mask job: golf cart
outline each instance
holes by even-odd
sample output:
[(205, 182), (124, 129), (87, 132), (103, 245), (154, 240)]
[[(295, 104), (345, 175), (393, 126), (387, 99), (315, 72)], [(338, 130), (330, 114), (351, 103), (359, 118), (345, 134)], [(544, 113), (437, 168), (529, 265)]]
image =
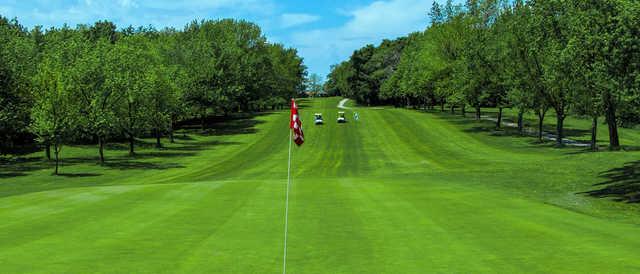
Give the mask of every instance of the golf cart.
[(322, 125), (324, 122), (322, 116), (322, 114), (320, 113), (316, 113), (314, 114), (315, 118), (315, 125)]
[(346, 123), (347, 121), (346, 122), (345, 112), (338, 112), (338, 116), (337, 121), (339, 123)]

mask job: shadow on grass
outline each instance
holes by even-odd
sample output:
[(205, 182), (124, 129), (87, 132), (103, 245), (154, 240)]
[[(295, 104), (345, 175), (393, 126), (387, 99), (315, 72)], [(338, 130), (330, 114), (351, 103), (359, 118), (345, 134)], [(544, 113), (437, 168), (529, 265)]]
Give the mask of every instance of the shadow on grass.
[(11, 155), (18, 156), (23, 156), (37, 152), (41, 150), (41, 149), (38, 145), (34, 144), (29, 144), (27, 145), (23, 145), (17, 146), (10, 148), (6, 148), (4, 149), (4, 153)]
[[(123, 156), (107, 157), (106, 162), (100, 166), (110, 169), (127, 170), (141, 169), (163, 170), (186, 167), (177, 163), (155, 163), (147, 161), (154, 159), (162, 159), (190, 157), (198, 154), (198, 152), (215, 146), (228, 145), (237, 145), (242, 143), (236, 142), (227, 142), (212, 140), (214, 141), (188, 142), (172, 147), (157, 150), (143, 150), (132, 157), (128, 156)], [(0, 179), (5, 179), (26, 176), (33, 172), (54, 168), (54, 162), (45, 160), (43, 157), (22, 157), (0, 158)], [(61, 163), (64, 167), (68, 167), (90, 163), (94, 163), (100, 165), (97, 155), (89, 157), (76, 157), (62, 158)], [(86, 173), (80, 173), (78, 174), (63, 174), (59, 175), (71, 178), (78, 178), (99, 176), (102, 174)]]
[(205, 121), (206, 130), (202, 131), (202, 120), (195, 118), (181, 122), (176, 125), (179, 131), (174, 137), (183, 138), (189, 138), (184, 134), (195, 134), (207, 136), (218, 136), (256, 133), (258, 130), (254, 127), (265, 122), (255, 118), (272, 114), (275, 112), (262, 112), (260, 113), (236, 113), (225, 116), (209, 116)]
[[(193, 143), (187, 143), (178, 147), (172, 147), (166, 150), (170, 151), (195, 152), (207, 149), (208, 148), (216, 146), (237, 145), (243, 144), (240, 142), (232, 142), (213, 140), (211, 141), (204, 141)], [(163, 152), (150, 152), (151, 155), (158, 153), (161, 154), (163, 153), (175, 155), (180, 153), (170, 152)], [(195, 155), (197, 153), (183, 153), (183, 157), (189, 154)]]
[(264, 123), (264, 121), (263, 121), (250, 118), (246, 119), (240, 119), (227, 121), (223, 123), (215, 123), (210, 126), (207, 135), (220, 136), (230, 135), (249, 134), (257, 133), (257, 129), (255, 127), (260, 124)]
[(196, 140), (192, 137), (186, 134), (186, 132), (177, 132), (175, 133), (174, 134), (174, 139), (180, 141), (193, 141)]
[(14, 172), (2, 172), (4, 173), (0, 173), (0, 179), (4, 178), (8, 178), (24, 176), (28, 175), (26, 173)]
[(186, 167), (177, 163), (157, 163), (137, 161), (127, 160), (118, 160), (114, 161), (109, 161), (105, 162), (102, 166), (110, 169), (127, 170), (141, 169), (152, 170), (165, 170), (177, 168), (182, 168)]
[[(209, 129), (203, 134), (200, 128), (200, 119), (194, 119), (182, 122), (178, 125), (178, 129), (174, 137), (178, 141), (174, 144), (167, 144), (165, 148), (155, 149), (155, 142), (136, 138), (136, 150), (140, 150), (133, 157), (125, 156), (125, 152), (129, 149), (126, 140), (115, 140), (104, 145), (107, 151), (119, 151), (124, 156), (115, 156), (107, 157), (107, 162), (101, 166), (108, 169), (128, 170), (141, 169), (164, 170), (176, 168), (184, 168), (186, 167), (176, 162), (162, 163), (155, 163), (161, 161), (149, 161), (153, 159), (176, 159), (194, 156), (201, 151), (217, 146), (228, 145), (237, 145), (242, 143), (213, 140), (200, 140), (192, 135), (209, 136), (217, 136), (251, 134), (258, 132), (256, 126), (265, 122), (255, 118), (272, 114), (275, 112), (264, 112), (260, 113), (234, 113), (227, 116), (212, 116), (207, 118), (206, 123)], [(35, 146), (25, 147), (8, 157), (0, 157), (0, 179), (26, 176), (34, 172), (54, 168), (54, 162), (45, 160), (42, 156), (25, 156), (42, 150)], [(61, 161), (64, 166), (86, 165), (88, 163), (94, 163), (99, 166), (96, 145), (81, 145), (88, 150), (95, 150), (95, 154), (87, 152), (83, 156), (67, 158), (63, 156)], [(86, 173), (88, 174), (65, 174), (61, 175), (71, 178), (77, 178), (97, 176), (101, 174)]]
[(102, 174), (94, 173), (60, 173), (62, 174), (58, 174), (57, 176), (69, 178), (80, 178), (95, 177), (102, 176)]
[(594, 190), (583, 193), (598, 198), (612, 198), (617, 201), (632, 203), (640, 203), (640, 161), (634, 161), (626, 164), (622, 167), (609, 170), (605, 172), (601, 173), (601, 177), (608, 179), (601, 183), (596, 184), (595, 186), (602, 187), (602, 189)]
[(32, 172), (50, 168), (54, 167), (51, 164), (39, 157), (18, 157), (16, 158), (0, 158), (0, 178), (7, 178), (25, 176)]
[[(104, 145), (106, 150), (119, 151), (128, 151), (129, 149), (129, 144), (125, 141), (127, 140), (116, 140), (112, 142), (108, 142)], [(134, 143), (134, 147), (136, 150), (141, 149), (154, 149), (157, 143), (153, 142), (148, 142), (144, 140), (139, 139), (135, 139)], [(96, 147), (98, 146), (96, 145), (92, 145)]]
[(588, 146), (591, 130), (571, 128), (564, 128), (564, 146), (557, 146), (555, 139), (555, 127), (551, 125), (544, 125), (543, 130), (544, 142), (537, 141), (538, 136), (537, 123), (525, 120), (524, 123), (524, 132), (520, 132), (515, 125), (516, 121), (511, 120), (508, 116), (503, 118), (503, 123), (510, 123), (508, 124), (503, 124), (500, 128), (496, 128), (496, 122), (484, 119), (480, 120), (476, 120), (474, 114), (463, 117), (459, 114), (452, 114), (448, 112), (433, 111), (424, 111), (432, 114), (447, 122), (455, 125), (461, 128), (463, 132), (474, 134), (484, 134), (496, 137), (507, 137), (516, 138), (523, 137), (533, 139), (529, 143), (537, 147), (551, 147), (561, 149), (568, 149), (573, 152), (576, 148)]
[[(575, 151), (568, 152), (565, 154), (569, 155), (588, 154), (588, 153), (609, 152), (615, 152), (612, 150), (610, 150), (609, 146), (601, 141), (599, 141), (598, 146), (598, 150), (594, 151), (589, 148), (585, 148)], [(627, 145), (623, 145), (622, 147), (621, 145), (620, 151), (633, 152), (640, 151), (640, 146)]]
[(302, 99), (300, 99), (296, 100), (296, 103), (299, 109), (304, 109), (310, 107), (311, 105), (310, 99), (306, 98)]

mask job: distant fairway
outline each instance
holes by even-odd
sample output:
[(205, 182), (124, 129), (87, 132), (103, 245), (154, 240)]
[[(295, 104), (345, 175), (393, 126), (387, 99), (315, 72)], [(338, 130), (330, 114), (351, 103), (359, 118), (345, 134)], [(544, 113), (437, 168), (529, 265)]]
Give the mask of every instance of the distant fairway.
[[(288, 273), (386, 273), (571, 272), (640, 273), (640, 206), (579, 194), (604, 187), (592, 185), (607, 181), (598, 174), (639, 160), (640, 152), (584, 153), (578, 148), (557, 149), (533, 143), (533, 139), (478, 131), (478, 123), (457, 116), (400, 109), (369, 109), (350, 106), (347, 125), (334, 123), (339, 98), (300, 100), (306, 143), (294, 151), (294, 177), (289, 210)], [(63, 273), (282, 273), (284, 198), (287, 170), (288, 112), (278, 112), (236, 122), (210, 136), (191, 134), (163, 151), (141, 149), (139, 158), (127, 161), (126, 150), (109, 150), (107, 167), (96, 166), (96, 148), (64, 148), (63, 155), (67, 161), (61, 170), (67, 177), (54, 177), (33, 159), (12, 167), (3, 166), (0, 175), (0, 273), (40, 272)], [(315, 112), (323, 112), (327, 124), (314, 127), (312, 117)], [(359, 111), (361, 121), (354, 123), (351, 111)]]

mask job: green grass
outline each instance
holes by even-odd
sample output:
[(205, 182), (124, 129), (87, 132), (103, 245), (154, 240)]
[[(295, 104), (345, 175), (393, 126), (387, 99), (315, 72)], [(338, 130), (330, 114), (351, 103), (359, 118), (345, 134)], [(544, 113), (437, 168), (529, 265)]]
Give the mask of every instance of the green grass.
[[(578, 148), (554, 149), (531, 138), (484, 130), (492, 122), (478, 122), (456, 116), (399, 109), (358, 109), (362, 121), (340, 125), (333, 122), (338, 98), (302, 100), (302, 116), (307, 141), (301, 148), (294, 148), (293, 179), (290, 204), (288, 269), (290, 273), (358, 273), (493, 272), (596, 272), (629, 273), (640, 272), (640, 210), (637, 204), (613, 201), (609, 198), (597, 198), (581, 193), (605, 187), (593, 185), (608, 181), (601, 173), (609, 171), (620, 182), (637, 182), (635, 175), (624, 171), (637, 166), (640, 152), (609, 152), (587, 153)], [(24, 161), (0, 164), (0, 272), (105, 273), (252, 273), (280, 273), (282, 265), (284, 198), (287, 171), (288, 113), (279, 112), (233, 122), (231, 129), (206, 136), (191, 134), (164, 149), (142, 148), (138, 157), (129, 159), (124, 148), (108, 151), (108, 166), (97, 165), (95, 147), (64, 147), (63, 177), (51, 177), (51, 165), (38, 158), (42, 153), (30, 155)], [(326, 125), (312, 126), (313, 112), (325, 113)], [(567, 126), (583, 126), (578, 119)]]

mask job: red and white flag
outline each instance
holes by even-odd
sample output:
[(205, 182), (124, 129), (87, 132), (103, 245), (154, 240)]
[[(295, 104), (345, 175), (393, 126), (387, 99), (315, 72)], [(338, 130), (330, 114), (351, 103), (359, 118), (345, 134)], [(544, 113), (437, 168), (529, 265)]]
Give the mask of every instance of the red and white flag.
[(291, 102), (291, 110), (290, 123), (290, 127), (293, 131), (293, 135), (294, 141), (298, 146), (302, 145), (304, 142), (304, 134), (302, 128), (302, 124), (299, 115), (298, 111), (298, 107), (294, 99), (292, 99)]

